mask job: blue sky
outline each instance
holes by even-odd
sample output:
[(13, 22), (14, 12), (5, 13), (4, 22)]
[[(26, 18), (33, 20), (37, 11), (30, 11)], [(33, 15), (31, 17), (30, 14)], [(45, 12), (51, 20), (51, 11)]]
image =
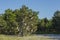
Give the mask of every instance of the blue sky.
[(39, 11), (39, 16), (38, 14), (39, 18), (43, 18), (47, 17), (48, 19), (52, 18), (53, 15), (56, 10), (60, 10), (60, 0), (0, 0), (0, 14), (4, 12), (5, 10), (9, 8), (15, 10), (13, 9), (17, 9), (21, 8), (22, 5), (25, 5), (32, 9), (36, 11)]

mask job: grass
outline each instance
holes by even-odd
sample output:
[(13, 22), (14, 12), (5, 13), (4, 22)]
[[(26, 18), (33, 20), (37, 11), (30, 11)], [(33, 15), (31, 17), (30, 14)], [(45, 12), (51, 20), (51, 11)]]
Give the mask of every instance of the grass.
[(0, 35), (0, 40), (52, 40), (54, 39), (49, 39), (49, 37), (37, 36), (30, 36), (22, 37), (12, 36), (4, 35)]

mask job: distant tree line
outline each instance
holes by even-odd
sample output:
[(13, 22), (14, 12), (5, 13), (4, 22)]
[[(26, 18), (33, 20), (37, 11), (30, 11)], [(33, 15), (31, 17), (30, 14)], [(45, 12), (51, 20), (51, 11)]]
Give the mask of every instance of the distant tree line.
[(39, 34), (60, 34), (60, 11), (57, 11), (53, 14), (55, 15), (51, 18), (53, 19), (42, 18), (44, 19), (39, 19), (37, 27), (37, 31), (35, 31)]
[(25, 36), (30, 35), (34, 33), (39, 34), (43, 34), (48, 33), (46, 34), (51, 33), (55, 33), (53, 34), (57, 33), (60, 33), (60, 11), (57, 11), (55, 12), (53, 17), (51, 18), (53, 19), (49, 19), (45, 18), (41, 19), (38, 18), (38, 13), (40, 12), (34, 11), (31, 9), (30, 9), (24, 5), (23, 4), (22, 8), (13, 10), (9, 9), (5, 10), (6, 11), (2, 14), (0, 14), (0, 34), (14, 35), (16, 35)]

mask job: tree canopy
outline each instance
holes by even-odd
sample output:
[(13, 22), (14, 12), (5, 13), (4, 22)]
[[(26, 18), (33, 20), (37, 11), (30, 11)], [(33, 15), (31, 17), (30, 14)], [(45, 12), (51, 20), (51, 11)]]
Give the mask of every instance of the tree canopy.
[(57, 11), (55, 12), (53, 17), (52, 18), (52, 19), (43, 18), (43, 19), (38, 18), (38, 14), (39, 12), (38, 11), (34, 11), (34, 10), (28, 8), (28, 7), (24, 5), (19, 9), (14, 9), (16, 10), (9, 9), (5, 10), (5, 12), (4, 13), (0, 15), (0, 33), (2, 34), (15, 35), (25, 36), (30, 35), (36, 33), (60, 33), (59, 30), (60, 32), (60, 11)]

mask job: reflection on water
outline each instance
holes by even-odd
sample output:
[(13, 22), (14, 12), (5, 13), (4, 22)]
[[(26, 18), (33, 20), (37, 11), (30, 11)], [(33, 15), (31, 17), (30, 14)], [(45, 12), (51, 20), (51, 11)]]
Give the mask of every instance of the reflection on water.
[[(43, 36), (49, 39), (54, 40), (60, 40), (60, 34), (40, 34), (40, 36), (42, 36), (43, 38)], [(38, 34), (38, 36), (39, 36), (39, 35)]]

